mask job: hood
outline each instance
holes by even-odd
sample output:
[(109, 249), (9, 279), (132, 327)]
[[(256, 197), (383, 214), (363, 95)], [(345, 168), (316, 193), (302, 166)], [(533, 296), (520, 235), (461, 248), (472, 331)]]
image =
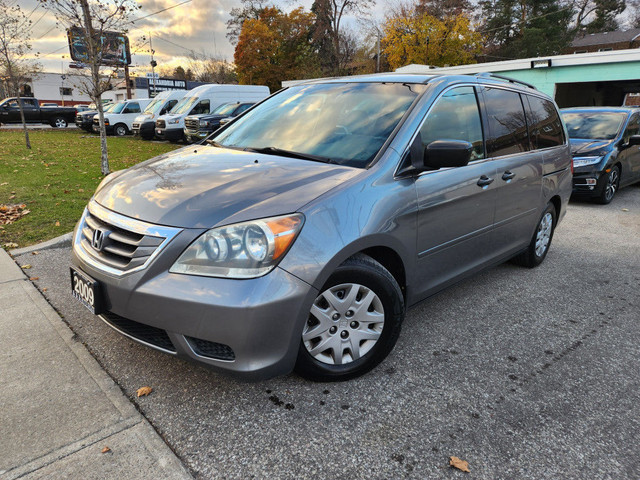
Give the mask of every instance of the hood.
[(611, 151), (616, 139), (610, 140), (577, 139), (570, 139), (571, 149), (573, 156), (598, 156), (607, 154)]
[(142, 163), (123, 172), (104, 184), (95, 194), (94, 199), (103, 206), (118, 213), (151, 223), (186, 228), (211, 228), (222, 222), (231, 223), (294, 212), (320, 195), (364, 171), (360, 169), (297, 159), (219, 148), (211, 146), (190, 146)]

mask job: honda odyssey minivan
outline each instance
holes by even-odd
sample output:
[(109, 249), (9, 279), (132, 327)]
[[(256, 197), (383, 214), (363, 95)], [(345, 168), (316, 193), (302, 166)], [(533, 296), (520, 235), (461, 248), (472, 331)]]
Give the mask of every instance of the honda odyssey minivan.
[(536, 267), (546, 258), (557, 223), (564, 217), (572, 187), (571, 154), (555, 102), (529, 85), (491, 76), (445, 76), (391, 73), (304, 82), (279, 91), (212, 134), (207, 143), (183, 148), (104, 178), (75, 229), (71, 273), (73, 295), (115, 330), (152, 348), (243, 377), (258, 379), (295, 371), (309, 379), (324, 381), (343, 380), (368, 372), (384, 359), (397, 341), (407, 308), (477, 271), (510, 259), (526, 267)]

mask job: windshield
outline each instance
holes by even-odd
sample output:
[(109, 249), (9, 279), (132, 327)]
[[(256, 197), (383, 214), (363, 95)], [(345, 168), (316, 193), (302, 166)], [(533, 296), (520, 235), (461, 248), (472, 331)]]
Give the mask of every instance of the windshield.
[(568, 130), (569, 137), (575, 139), (590, 139), (607, 140), (614, 139), (617, 135), (627, 115), (621, 112), (568, 112), (562, 114), (563, 118)]
[(282, 150), (321, 157), (343, 165), (365, 168), (372, 160), (415, 99), (426, 89), (426, 85), (416, 84), (382, 83), (332, 83), (326, 84), (303, 85), (291, 87), (272, 97), (244, 115), (228, 128), (214, 137), (217, 145), (239, 148)]
[(183, 114), (188, 113), (192, 106), (198, 101), (198, 97), (185, 97), (178, 102), (170, 112), (172, 114)]
[(148, 114), (154, 114), (160, 111), (165, 100), (164, 98), (156, 98), (144, 109), (143, 113)]
[(239, 104), (232, 103), (228, 103), (230, 104), (224, 104), (217, 107), (212, 113), (212, 114), (223, 115), (227, 115), (232, 113), (238, 105)]
[(108, 111), (111, 113), (119, 114), (123, 109), (126, 103), (127, 102), (119, 102), (121, 103), (117, 103), (113, 104), (113, 107)]

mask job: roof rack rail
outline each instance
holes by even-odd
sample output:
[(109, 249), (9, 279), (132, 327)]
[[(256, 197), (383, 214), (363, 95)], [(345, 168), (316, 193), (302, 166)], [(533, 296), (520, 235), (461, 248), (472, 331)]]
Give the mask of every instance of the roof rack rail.
[(520, 84), (535, 90), (538, 90), (535, 86), (529, 83), (509, 77), (488, 72), (482, 72), (475, 75), (476, 77), (483, 78), (493, 78), (506, 81), (512, 83)]

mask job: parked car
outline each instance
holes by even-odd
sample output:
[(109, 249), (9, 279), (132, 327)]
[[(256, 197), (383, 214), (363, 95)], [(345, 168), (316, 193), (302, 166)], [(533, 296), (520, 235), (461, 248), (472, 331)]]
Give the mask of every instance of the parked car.
[(137, 116), (132, 123), (132, 130), (134, 135), (139, 135), (146, 140), (150, 140), (154, 138), (155, 122), (156, 118), (167, 113), (177, 104), (179, 100), (183, 98), (187, 92), (183, 90), (168, 91), (160, 92), (145, 109), (142, 115)]
[(640, 181), (640, 110), (632, 107), (586, 107), (562, 109), (561, 113), (566, 124), (572, 149), (574, 174), (573, 179), (573, 194), (577, 197), (591, 197), (603, 205), (611, 202), (619, 188), (635, 183)]
[(73, 294), (111, 327), (145, 345), (237, 375), (259, 379), (295, 370), (313, 380), (344, 380), (372, 370), (390, 351), (398, 338), (406, 308), (480, 270), (513, 258), (522, 265), (533, 268), (545, 260), (557, 224), (564, 217), (571, 192), (571, 151), (554, 100), (532, 88), (490, 77), (390, 74), (310, 81), (283, 89), (216, 132), (207, 144), (175, 151), (104, 178), (75, 229), (71, 273)]
[[(75, 109), (71, 107), (48, 107), (42, 108), (36, 98), (19, 98), (23, 108), (26, 123), (46, 123), (56, 128), (66, 128), (70, 122), (72, 122), (75, 116)], [(18, 123), (22, 122), (18, 100), (15, 96), (0, 101), (0, 124)]]
[(184, 135), (184, 118), (190, 115), (209, 114), (219, 105), (230, 102), (256, 102), (265, 98), (270, 94), (267, 86), (209, 84), (197, 87), (188, 92), (182, 99), (168, 114), (161, 116), (157, 119), (155, 135), (160, 139), (175, 141), (182, 140)]
[[(93, 120), (95, 116), (97, 119), (98, 112), (95, 108), (94, 103), (89, 106), (94, 108), (92, 109), (76, 113), (75, 122), (77, 127), (88, 132), (93, 132)], [(111, 103), (103, 105), (103, 113), (107, 113), (118, 104), (116, 103)]]
[[(141, 112), (153, 99), (135, 99), (123, 101), (118, 103), (113, 106), (108, 113), (104, 115), (104, 121), (107, 135), (112, 135), (123, 136), (129, 134), (132, 128), (132, 124), (134, 120)], [(99, 118), (97, 114), (93, 118), (93, 132), (99, 132)]]
[(78, 104), (73, 107), (76, 109), (76, 113), (90, 110), (90, 109), (89, 105), (85, 104)]
[(246, 103), (235, 102), (223, 104), (214, 109), (211, 114), (207, 114), (193, 115), (185, 117), (184, 138), (190, 143), (201, 141), (221, 126), (221, 119), (234, 118), (248, 109), (256, 103), (252, 102)]

